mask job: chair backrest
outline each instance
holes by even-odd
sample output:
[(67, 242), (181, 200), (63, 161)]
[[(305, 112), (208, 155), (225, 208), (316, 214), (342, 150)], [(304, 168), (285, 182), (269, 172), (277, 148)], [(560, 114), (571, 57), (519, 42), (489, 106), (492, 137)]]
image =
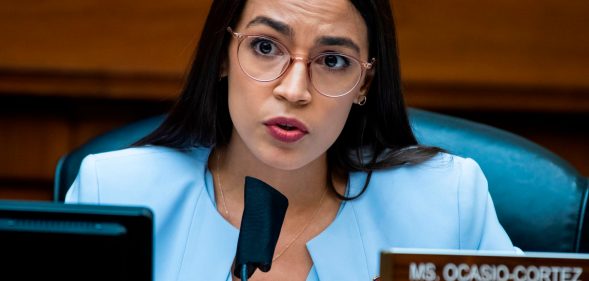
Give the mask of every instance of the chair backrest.
[[(462, 119), (415, 109), (409, 109), (410, 119), (416, 135), (421, 144), (439, 146), (454, 154), (475, 159), (479, 164), (486, 175), (499, 218), (515, 245), (526, 251), (589, 252), (589, 217), (586, 211), (588, 192), (587, 178), (583, 177), (565, 161), (543, 148), (518, 136), (492, 127)], [(98, 137), (60, 159), (56, 170), (55, 181), (54, 200), (60, 202), (64, 200), (67, 190), (76, 177), (82, 159), (89, 154), (114, 150), (126, 147), (152, 131), (162, 122), (164, 116), (156, 116), (112, 131)]]
[(523, 138), (499, 129), (466, 120), (419, 110), (411, 110), (410, 117), (417, 139), (423, 144), (441, 147), (454, 154), (475, 159), (480, 165), (488, 180), (490, 192), (497, 210), (499, 219), (515, 245), (525, 250), (531, 251), (588, 252), (589, 248), (587, 204), (588, 189), (587, 178), (583, 177), (569, 164), (544, 148)]
[(126, 148), (154, 130), (163, 122), (165, 116), (161, 115), (135, 122), (113, 130), (94, 138), (75, 150), (61, 157), (57, 164), (54, 179), (53, 202), (63, 202), (65, 199), (65, 195), (77, 176), (83, 158), (90, 154), (94, 154)]

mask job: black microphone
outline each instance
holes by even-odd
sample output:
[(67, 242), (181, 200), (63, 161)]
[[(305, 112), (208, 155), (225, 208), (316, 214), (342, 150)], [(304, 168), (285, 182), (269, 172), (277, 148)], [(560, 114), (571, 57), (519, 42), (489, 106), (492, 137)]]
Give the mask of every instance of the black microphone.
[(288, 199), (274, 188), (258, 179), (251, 177), (245, 177), (244, 209), (241, 223), (233, 274), (237, 277), (244, 281), (252, 275), (257, 268), (264, 272), (270, 271), (275, 249), (284, 219), (288, 205)]

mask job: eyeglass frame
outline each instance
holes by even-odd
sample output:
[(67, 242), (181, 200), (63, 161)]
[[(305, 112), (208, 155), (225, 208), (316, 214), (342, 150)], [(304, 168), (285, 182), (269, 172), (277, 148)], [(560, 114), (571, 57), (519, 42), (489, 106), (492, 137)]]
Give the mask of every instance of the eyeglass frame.
[[(311, 69), (310, 64), (317, 58), (331, 53), (321, 53), (311, 58), (306, 58), (299, 56), (293, 56), (288, 48), (278, 40), (269, 36), (254, 34), (247, 34), (233, 31), (231, 27), (227, 27), (226, 29), (238, 42), (236, 52), (238, 63), (242, 72), (252, 79), (259, 82), (272, 82), (282, 77), (294, 63), (294, 61), (300, 61), (306, 64), (307, 70), (307, 75), (312, 86), (317, 92), (324, 96), (334, 98), (345, 96), (354, 90), (365, 76), (367, 70), (371, 70), (377, 60), (371, 57), (370, 62), (364, 61), (352, 56), (345, 54), (334, 52), (333, 53), (356, 61), (361, 67), (361, 72), (359, 78), (351, 88), (346, 92), (336, 95), (328, 95), (318, 90), (312, 81), (311, 76)], [(252, 77), (242, 66), (238, 54), (241, 43), (248, 37), (259, 37), (267, 39), (277, 43), (287, 51), (287, 54), (290, 58), (286, 66), (275, 78), (267, 80), (263, 80)]]

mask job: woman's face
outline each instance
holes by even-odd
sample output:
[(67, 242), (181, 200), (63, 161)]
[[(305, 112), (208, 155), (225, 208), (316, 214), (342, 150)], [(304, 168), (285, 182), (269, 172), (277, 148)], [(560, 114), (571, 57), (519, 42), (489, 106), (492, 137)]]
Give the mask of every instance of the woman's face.
[[(238, 40), (233, 38), (229, 44), (227, 70), (229, 90), (228, 100), (229, 110), (234, 127), (230, 145), (236, 145), (268, 166), (284, 170), (293, 170), (301, 168), (315, 161), (322, 160), (327, 150), (335, 141), (342, 130), (353, 104), (365, 90), (363, 86), (364, 76), (349, 94), (339, 97), (329, 97), (318, 93), (312, 85), (308, 73), (308, 64), (302, 60), (295, 60), (281, 77), (269, 82), (256, 81), (242, 71), (237, 56)], [(238, 33), (253, 35), (262, 35), (273, 38), (284, 45), (291, 55), (307, 59), (328, 52), (336, 52), (357, 58), (361, 61), (368, 61), (367, 28), (360, 14), (348, 0), (251, 0), (246, 3), (238, 25), (231, 28)], [(272, 42), (254, 40), (244, 42), (240, 48), (249, 48), (258, 62), (258, 55), (270, 55), (280, 53)], [(327, 57), (314, 63), (325, 64), (336, 67), (346, 62), (337, 57)], [(264, 65), (260, 68), (264, 71), (271, 68)], [(333, 86), (347, 81), (337, 81)], [(242, 65), (247, 62), (241, 59)]]

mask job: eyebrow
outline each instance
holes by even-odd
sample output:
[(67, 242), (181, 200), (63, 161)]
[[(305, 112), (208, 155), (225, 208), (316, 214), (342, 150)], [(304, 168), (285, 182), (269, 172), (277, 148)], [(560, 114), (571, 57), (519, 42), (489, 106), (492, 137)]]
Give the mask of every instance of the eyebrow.
[(294, 37), (294, 30), (289, 26), (285, 23), (275, 20), (265, 16), (258, 16), (248, 23), (246, 27), (248, 27), (261, 24), (266, 25), (272, 28), (278, 32), (282, 34), (290, 37)]
[[(266, 16), (258, 16), (251, 21), (245, 26), (248, 27), (258, 25), (266, 25), (270, 27), (280, 33), (286, 36), (294, 37), (294, 30), (287, 24), (283, 22), (270, 18)], [(316, 44), (320, 45), (333, 46), (342, 46), (350, 48), (359, 53), (361, 52), (359, 46), (350, 39), (345, 37), (341, 37), (323, 36), (316, 40)]]
[(316, 44), (320, 45), (335, 46), (342, 46), (350, 48), (354, 50), (359, 53), (360, 53), (360, 49), (358, 45), (351, 40), (351, 39), (343, 37), (337, 37), (323, 36), (316, 40)]

